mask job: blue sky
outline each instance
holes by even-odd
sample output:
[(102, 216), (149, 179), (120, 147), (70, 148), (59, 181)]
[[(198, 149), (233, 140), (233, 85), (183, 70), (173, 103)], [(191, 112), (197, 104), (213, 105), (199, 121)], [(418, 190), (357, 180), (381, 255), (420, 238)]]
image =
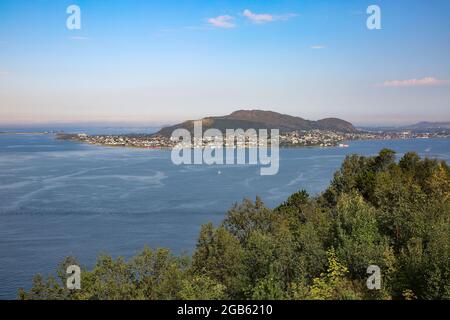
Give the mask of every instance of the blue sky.
[[(328, 117), (340, 117), (358, 124), (401, 124), (424, 120), (437, 121), (450, 120), (450, 0), (417, 1), (390, 0), (386, 1), (322, 1), (318, 0), (302, 1), (196, 1), (92, 0), (88, 1), (0, 0), (0, 123), (41, 123), (88, 122), (158, 124), (213, 115), (223, 115), (238, 109), (266, 109), (313, 119)], [(367, 8), (372, 3), (381, 7), (382, 30), (368, 30), (366, 26)], [(66, 25), (66, 7), (76, 3), (81, 9), (81, 30), (67, 30)]]

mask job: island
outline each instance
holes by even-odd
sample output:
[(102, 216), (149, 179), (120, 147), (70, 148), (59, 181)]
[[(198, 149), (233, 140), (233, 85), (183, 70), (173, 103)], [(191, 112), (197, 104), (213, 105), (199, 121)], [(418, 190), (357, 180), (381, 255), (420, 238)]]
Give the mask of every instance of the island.
[[(280, 133), (279, 138), (280, 147), (347, 147), (346, 141), (363, 140), (423, 139), (436, 138), (450, 138), (450, 129), (442, 126), (436, 127), (432, 126), (428, 129), (422, 125), (418, 127), (414, 126), (402, 128), (388, 128), (380, 129), (374, 128), (358, 129), (349, 122), (336, 118), (330, 118), (314, 121), (270, 111), (254, 110), (240, 110), (226, 116), (218, 117), (207, 117), (196, 121), (201, 121), (204, 133), (207, 129), (219, 129), (224, 135), (227, 129), (240, 129), (244, 130), (253, 129), (257, 130), (262, 129), (278, 129)], [(75, 141), (98, 145), (116, 147), (128, 147), (154, 149), (172, 148), (178, 145), (181, 141), (172, 138), (172, 133), (177, 129), (185, 129), (193, 134), (194, 120), (190, 120), (173, 126), (163, 128), (159, 131), (153, 134), (100, 135), (74, 134), (60, 133), (56, 135), (58, 139)], [(237, 142), (236, 147), (258, 147), (255, 143), (245, 138), (241, 142)], [(215, 145), (214, 139), (205, 138), (198, 146), (205, 147)], [(233, 147), (224, 143), (223, 147)]]

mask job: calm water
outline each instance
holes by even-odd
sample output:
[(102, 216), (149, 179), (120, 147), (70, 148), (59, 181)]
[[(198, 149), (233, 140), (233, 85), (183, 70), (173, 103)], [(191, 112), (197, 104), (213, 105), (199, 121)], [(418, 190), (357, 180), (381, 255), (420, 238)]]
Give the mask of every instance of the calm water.
[(169, 151), (116, 148), (107, 148), (56, 140), (50, 135), (10, 135), (0, 134), (0, 298), (15, 299), (18, 287), (28, 288), (35, 273), (49, 274), (55, 270), (55, 266), (67, 255), (75, 255), (83, 265), (91, 266), (99, 253), (106, 252), (115, 256), (121, 255), (129, 257), (142, 249), (145, 244), (154, 247), (168, 247), (176, 252), (191, 251), (194, 247), (201, 224), (211, 221), (217, 224), (222, 220), (227, 209), (234, 203), (246, 197), (253, 198), (259, 194), (269, 206), (274, 207), (296, 190), (305, 189), (313, 195), (323, 191), (347, 154), (354, 153), (369, 155), (376, 154), (382, 147), (389, 147), (401, 154), (408, 151), (414, 151), (427, 156), (450, 160), (450, 139), (438, 140), (372, 141), (351, 142), (350, 148), (318, 148), (284, 149), (280, 152), (280, 172), (277, 176), (261, 177), (257, 166), (176, 166), (171, 163)]

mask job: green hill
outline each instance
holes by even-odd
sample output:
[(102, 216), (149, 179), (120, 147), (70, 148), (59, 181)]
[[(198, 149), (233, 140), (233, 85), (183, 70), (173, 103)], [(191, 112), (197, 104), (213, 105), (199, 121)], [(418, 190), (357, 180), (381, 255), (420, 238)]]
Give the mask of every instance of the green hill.
[[(282, 132), (301, 131), (305, 130), (307, 131), (317, 129), (348, 133), (358, 131), (350, 122), (335, 118), (329, 118), (316, 121), (307, 120), (302, 118), (278, 113), (270, 111), (254, 110), (240, 110), (229, 115), (216, 117), (207, 117), (202, 119), (203, 131), (211, 128), (220, 129), (223, 133), (227, 129), (247, 129), (251, 128), (256, 129), (278, 129)], [(193, 132), (193, 128), (194, 120), (189, 120), (179, 124), (161, 129), (156, 135), (169, 137), (175, 129), (183, 128)]]

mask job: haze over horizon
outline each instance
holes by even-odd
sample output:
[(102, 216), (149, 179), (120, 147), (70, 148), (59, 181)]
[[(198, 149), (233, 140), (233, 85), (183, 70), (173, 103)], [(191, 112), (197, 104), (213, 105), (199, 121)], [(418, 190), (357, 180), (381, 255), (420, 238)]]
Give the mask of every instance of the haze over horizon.
[[(0, 125), (84, 124), (125, 125), (162, 125), (209, 116), (225, 115), (240, 109), (256, 109), (269, 110), (313, 120), (335, 117), (349, 121), (358, 126), (380, 125), (406, 125), (424, 121), (450, 121), (450, 37), (450, 1), (362, 1), (352, 0), (341, 3), (284, 0), (273, 3), (257, 1), (170, 1), (159, 2), (137, 1), (47, 1), (5, 0), (0, 2)], [(382, 30), (368, 30), (366, 8), (374, 3), (381, 7)], [(81, 30), (66, 29), (67, 7), (73, 3), (81, 7)]]
[[(168, 121), (169, 122), (147, 120), (127, 121), (109, 121), (105, 120), (79, 121), (70, 121), (64, 122), (60, 121), (50, 122), (37, 122), (7, 123), (0, 123), (0, 128), (50, 128), (80, 128), (78, 129), (87, 128), (103, 127), (105, 128), (109, 127), (114, 128), (126, 127), (133, 128), (161, 128), (177, 124), (191, 120), (199, 120), (203, 118), (226, 116), (223, 114), (211, 114), (198, 118), (190, 118)], [(421, 123), (428, 123), (432, 124), (439, 123), (443, 123), (450, 124), (450, 120), (429, 121), (423, 120), (412, 122), (381, 123), (371, 122), (367, 123), (363, 122), (351, 122), (356, 127), (399, 127), (415, 125)], [(329, 117), (323, 117), (316, 119), (311, 119), (303, 118), (306, 120), (310, 120), (315, 121), (324, 119)], [(290, 115), (293, 116), (304, 118), (299, 115)], [(332, 117), (344, 120), (347, 120), (339, 117)], [(273, 110), (264, 110), (268, 112)]]

